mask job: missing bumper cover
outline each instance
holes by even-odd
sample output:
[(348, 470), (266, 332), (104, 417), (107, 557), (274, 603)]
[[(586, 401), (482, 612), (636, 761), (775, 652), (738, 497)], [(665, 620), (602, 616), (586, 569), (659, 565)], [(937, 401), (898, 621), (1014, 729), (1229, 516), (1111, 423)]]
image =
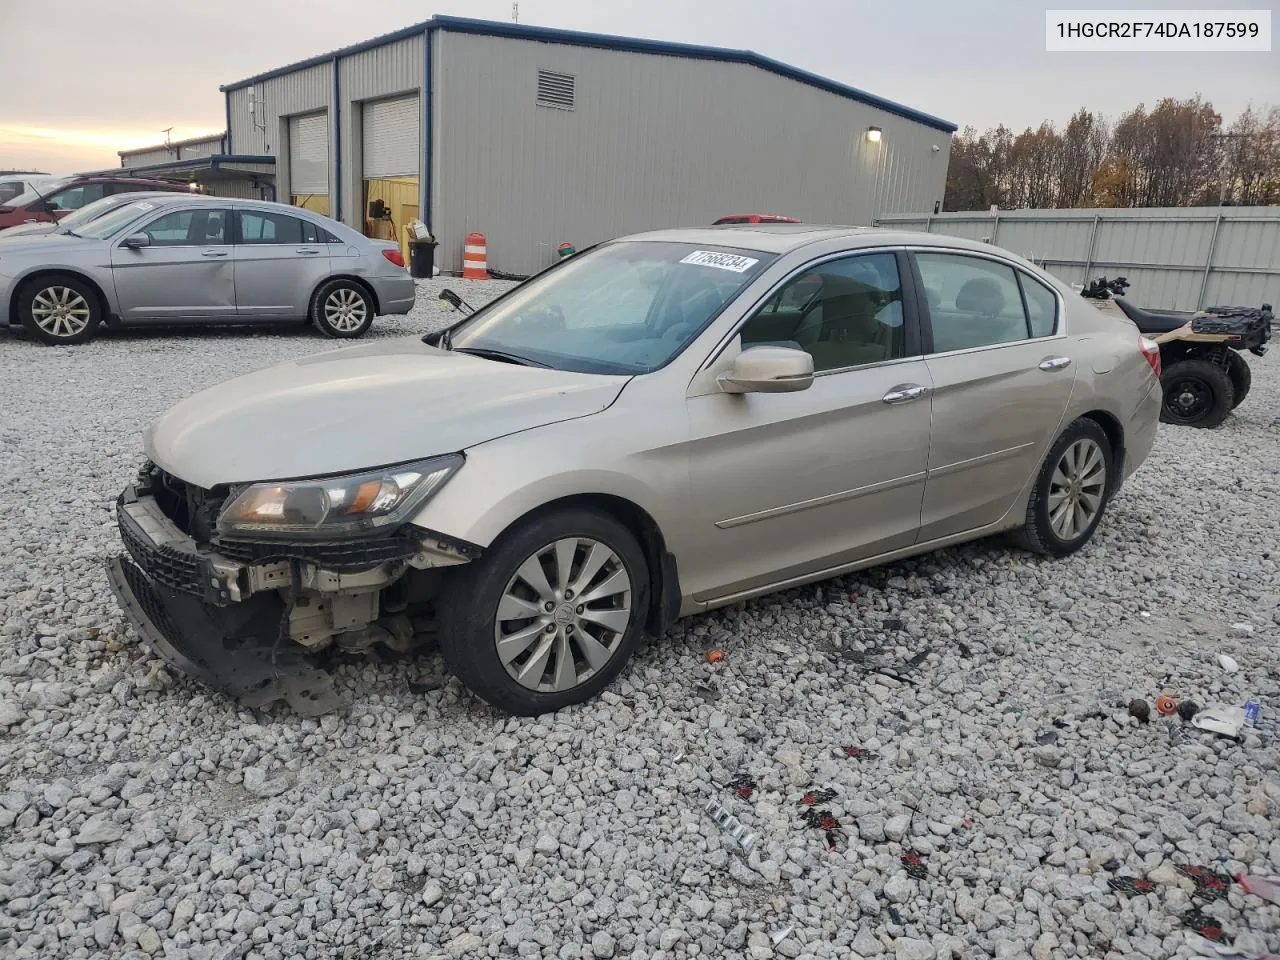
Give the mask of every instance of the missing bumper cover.
[(148, 645), (169, 665), (227, 694), (246, 707), (260, 708), (282, 699), (301, 715), (315, 716), (341, 709), (347, 705), (334, 689), (331, 677), (312, 663), (299, 648), (281, 635), (284, 612), (280, 598), (266, 594), (228, 607), (217, 607), (153, 581), (125, 557), (108, 561), (108, 580), (119, 602)]

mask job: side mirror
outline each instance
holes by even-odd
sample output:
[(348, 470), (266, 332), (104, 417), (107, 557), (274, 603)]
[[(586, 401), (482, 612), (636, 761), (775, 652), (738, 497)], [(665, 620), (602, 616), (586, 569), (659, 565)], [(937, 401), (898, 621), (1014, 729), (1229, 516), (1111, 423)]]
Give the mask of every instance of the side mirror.
[(814, 383), (813, 357), (805, 351), (788, 347), (770, 346), (756, 346), (742, 351), (735, 360), (731, 368), (716, 379), (723, 392), (736, 394), (756, 392), (765, 393), (796, 392), (808, 389)]
[(135, 250), (150, 246), (150, 239), (148, 235), (144, 233), (138, 233), (126, 237), (122, 244), (124, 247)]

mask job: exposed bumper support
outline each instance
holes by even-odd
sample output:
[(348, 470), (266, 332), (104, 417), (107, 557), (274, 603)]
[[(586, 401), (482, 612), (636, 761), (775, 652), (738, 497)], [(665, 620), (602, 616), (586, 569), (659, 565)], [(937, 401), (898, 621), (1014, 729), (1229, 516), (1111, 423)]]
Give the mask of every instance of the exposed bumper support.
[(227, 607), (216, 606), (153, 581), (128, 559), (118, 557), (108, 562), (108, 580), (121, 606), (149, 646), (169, 665), (227, 694), (246, 707), (260, 708), (282, 699), (301, 715), (315, 716), (343, 708), (346, 702), (334, 691), (331, 677), (312, 663), (299, 648), (283, 635), (284, 607), (278, 597), (266, 593)]

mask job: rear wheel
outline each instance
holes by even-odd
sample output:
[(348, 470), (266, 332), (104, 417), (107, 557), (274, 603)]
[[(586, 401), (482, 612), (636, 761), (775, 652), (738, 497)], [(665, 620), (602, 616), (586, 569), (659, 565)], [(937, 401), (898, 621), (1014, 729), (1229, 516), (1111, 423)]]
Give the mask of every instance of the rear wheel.
[(353, 281), (340, 279), (327, 282), (318, 289), (313, 298), (310, 312), (312, 321), (327, 336), (335, 338), (355, 338), (364, 334), (372, 324), (375, 312), (372, 299), (365, 289)]
[(1233, 352), (1228, 355), (1227, 362), (1227, 372), (1232, 382), (1234, 393), (1233, 408), (1239, 406), (1245, 398), (1250, 390), (1252, 377), (1251, 368), (1247, 361), (1237, 352)]
[(1189, 359), (1174, 363), (1163, 371), (1161, 381), (1164, 396), (1160, 419), (1166, 423), (1204, 428), (1217, 427), (1224, 421), (1235, 405), (1235, 393), (1233, 383), (1226, 369), (1216, 362)]
[(1103, 515), (1112, 486), (1114, 455), (1108, 437), (1099, 424), (1089, 418), (1080, 418), (1071, 423), (1059, 437), (1043, 463), (1031, 495), (1023, 528), (1012, 535), (1015, 543), (1033, 552), (1056, 556), (1065, 556), (1078, 550), (1091, 539)]
[(24, 328), (36, 338), (47, 344), (78, 344), (92, 338), (101, 322), (101, 308), (96, 292), (80, 278), (67, 275), (53, 275), (40, 278), (23, 286), (18, 297), (19, 318)]
[(537, 715), (590, 699), (611, 682), (626, 665), (643, 631), (649, 595), (649, 574), (643, 551), (635, 538), (618, 520), (581, 507), (538, 516), (506, 533), (481, 559), (458, 569), (441, 605), (441, 650), (450, 669), (473, 692), (495, 706), (517, 715)]

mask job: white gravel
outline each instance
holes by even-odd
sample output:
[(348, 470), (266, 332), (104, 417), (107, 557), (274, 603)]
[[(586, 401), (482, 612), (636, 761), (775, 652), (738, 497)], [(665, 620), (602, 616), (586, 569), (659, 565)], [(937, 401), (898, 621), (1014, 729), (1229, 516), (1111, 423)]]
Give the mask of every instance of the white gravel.
[[(540, 719), (506, 719), (448, 681), (422, 695), (407, 686), (441, 674), (437, 657), (399, 665), (352, 661), (337, 682), (355, 700), (350, 715), (308, 722), (283, 712), (254, 715), (159, 667), (124, 622), (105, 585), (101, 562), (118, 550), (111, 505), (138, 465), (140, 430), (181, 396), (244, 371), (341, 345), (304, 330), (252, 334), (242, 331), (112, 335), (78, 348), (52, 349), (0, 335), (0, 957), (137, 958), (666, 957), (1184, 957), (1192, 954), (1179, 918), (1194, 904), (1176, 862), (1264, 874), (1280, 873), (1280, 749), (1267, 726), (1234, 743), (1158, 717), (1140, 726), (1122, 704), (1163, 694), (1236, 704), (1258, 695), (1265, 719), (1279, 716), (1280, 393), (1272, 359), (1258, 364), (1254, 393), (1220, 431), (1162, 428), (1153, 456), (1113, 505), (1094, 544), (1075, 557), (1052, 563), (985, 542), (774, 596), (680, 624), (596, 702)], [(1280, 909), (1231, 885), (1226, 899), (1206, 906), (1242, 951), (1280, 950)], [(821, 830), (799, 825), (798, 800), (809, 786), (837, 791), (825, 806), (849, 833), (831, 853)], [(429, 282), (410, 317), (377, 321), (373, 336), (420, 333), (445, 319)], [(758, 838), (745, 858), (702, 809), (710, 796), (722, 801)], [(1107, 887), (1114, 875), (1151, 879), (1155, 892), (1126, 898)], [(474, 304), (507, 286), (447, 281)], [(759, 783), (749, 800), (723, 786), (741, 772)], [(900, 857), (916, 852), (927, 876), (910, 877)], [(868, 672), (872, 666), (899, 671), (911, 684)], [(715, 668), (704, 661), (711, 644), (727, 652)], [(1229, 675), (1216, 662), (1222, 651), (1240, 663)]]

